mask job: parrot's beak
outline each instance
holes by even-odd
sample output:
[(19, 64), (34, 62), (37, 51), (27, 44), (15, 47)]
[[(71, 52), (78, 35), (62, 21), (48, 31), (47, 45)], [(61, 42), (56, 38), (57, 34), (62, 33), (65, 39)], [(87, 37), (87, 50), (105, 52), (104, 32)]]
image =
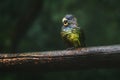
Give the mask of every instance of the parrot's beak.
[(65, 27), (66, 26), (68, 25), (68, 20), (65, 18), (64, 17), (62, 21)]

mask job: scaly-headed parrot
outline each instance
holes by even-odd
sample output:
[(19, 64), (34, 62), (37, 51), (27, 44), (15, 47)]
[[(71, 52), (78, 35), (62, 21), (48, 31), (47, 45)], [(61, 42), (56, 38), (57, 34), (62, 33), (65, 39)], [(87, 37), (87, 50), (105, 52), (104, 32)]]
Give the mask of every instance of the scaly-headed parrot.
[(68, 47), (69, 49), (73, 49), (81, 47), (84, 47), (85, 46), (85, 42), (83, 30), (79, 27), (78, 26), (76, 17), (72, 16), (74, 15), (68, 14), (66, 16), (65, 14), (65, 18), (64, 16), (62, 20), (63, 25), (61, 29), (61, 34), (62, 38)]

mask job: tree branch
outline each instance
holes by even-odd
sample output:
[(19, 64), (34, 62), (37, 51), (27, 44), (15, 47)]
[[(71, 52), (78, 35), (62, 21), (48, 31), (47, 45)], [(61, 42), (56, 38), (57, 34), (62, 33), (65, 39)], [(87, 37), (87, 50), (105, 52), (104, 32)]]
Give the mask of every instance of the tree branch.
[(0, 71), (54, 71), (59, 70), (57, 71), (64, 70), (76, 70), (83, 69), (100, 68), (119, 68), (120, 66), (120, 45), (114, 45), (112, 46), (104, 46), (96, 47), (80, 48), (76, 50), (72, 50), (68, 51), (67, 50), (61, 51), (57, 51), (39, 52), (27, 53), (9, 54), (0, 54)]

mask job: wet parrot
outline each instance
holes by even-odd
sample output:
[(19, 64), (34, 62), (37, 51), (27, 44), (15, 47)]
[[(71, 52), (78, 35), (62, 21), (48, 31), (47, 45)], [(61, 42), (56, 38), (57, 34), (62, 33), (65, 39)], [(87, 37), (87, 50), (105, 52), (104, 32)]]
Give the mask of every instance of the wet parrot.
[(85, 41), (84, 36), (83, 30), (79, 27), (78, 26), (77, 20), (76, 17), (71, 14), (67, 14), (66, 16), (65, 14), (65, 18), (64, 16), (62, 20), (63, 25), (61, 29), (61, 36), (66, 45), (67, 45), (67, 49), (73, 49), (81, 47), (84, 47), (85, 45), (84, 39)]

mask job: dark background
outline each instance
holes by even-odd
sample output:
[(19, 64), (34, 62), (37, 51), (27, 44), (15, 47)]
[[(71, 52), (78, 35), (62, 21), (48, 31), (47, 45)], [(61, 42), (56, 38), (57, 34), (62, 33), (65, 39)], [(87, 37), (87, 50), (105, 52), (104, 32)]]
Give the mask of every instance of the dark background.
[[(66, 48), (63, 43), (60, 36), (60, 31), (62, 24), (62, 19), (65, 15), (69, 13), (74, 15), (77, 17), (79, 25), (83, 28), (85, 33), (87, 46), (95, 46), (110, 45), (119, 44), (120, 42), (120, 0), (0, 0), (0, 52), (3, 53), (8, 53), (31, 52), (44, 51), (61, 50), (66, 49)], [(15, 73), (10, 72), (6, 73), (0, 72), (0, 80), (116, 80), (120, 79), (120, 70), (116, 69), (90, 69), (92, 70), (71, 71), (52, 72), (38, 73), (21, 73), (13, 72)]]

